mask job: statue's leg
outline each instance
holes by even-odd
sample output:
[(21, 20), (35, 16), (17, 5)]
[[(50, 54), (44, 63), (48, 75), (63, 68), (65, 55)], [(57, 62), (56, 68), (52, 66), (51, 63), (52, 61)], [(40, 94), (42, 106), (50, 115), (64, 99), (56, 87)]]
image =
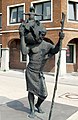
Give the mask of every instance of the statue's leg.
[(30, 92), (28, 94), (28, 98), (30, 106), (30, 113), (29, 117), (32, 118), (36, 117), (35, 116), (34, 107), (34, 94)]
[(46, 97), (43, 99), (42, 99), (38, 97), (38, 100), (36, 104), (35, 105), (35, 106), (37, 109), (39, 113), (44, 113), (41, 108), (42, 107), (40, 107), (43, 102), (44, 101)]

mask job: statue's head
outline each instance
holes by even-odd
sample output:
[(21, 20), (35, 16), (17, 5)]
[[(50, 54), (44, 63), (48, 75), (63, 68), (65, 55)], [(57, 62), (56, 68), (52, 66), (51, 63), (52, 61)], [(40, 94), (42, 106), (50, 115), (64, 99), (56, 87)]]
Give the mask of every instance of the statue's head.
[(30, 20), (34, 20), (35, 18), (35, 9), (32, 5), (29, 10), (29, 18)]
[(30, 31), (25, 37), (25, 41), (27, 45), (36, 45), (40, 44), (43, 40), (41, 37), (37, 38), (34, 38), (34, 37)]
[(32, 6), (31, 6), (29, 11), (35, 13), (35, 8)]
[(29, 12), (28, 13), (24, 13), (25, 15), (29, 15), (29, 19), (34, 19), (35, 16), (42, 16), (42, 14), (35, 13), (35, 9), (32, 5), (29, 9)]

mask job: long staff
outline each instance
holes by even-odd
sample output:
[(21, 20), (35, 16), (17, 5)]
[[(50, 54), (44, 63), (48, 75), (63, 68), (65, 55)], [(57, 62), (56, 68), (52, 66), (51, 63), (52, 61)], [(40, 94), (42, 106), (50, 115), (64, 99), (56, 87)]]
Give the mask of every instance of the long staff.
[[(61, 53), (62, 45), (62, 39), (60, 39), (60, 46), (59, 55), (57, 63), (57, 69), (55, 79), (55, 83), (53, 95), (52, 100), (50, 111), (48, 120), (53, 120), (51, 119), (52, 113), (54, 102), (55, 96), (57, 88), (58, 78), (60, 66)], [(60, 23), (61, 23), (61, 32), (63, 32), (64, 27), (65, 15), (66, 14), (62, 13), (62, 19)]]

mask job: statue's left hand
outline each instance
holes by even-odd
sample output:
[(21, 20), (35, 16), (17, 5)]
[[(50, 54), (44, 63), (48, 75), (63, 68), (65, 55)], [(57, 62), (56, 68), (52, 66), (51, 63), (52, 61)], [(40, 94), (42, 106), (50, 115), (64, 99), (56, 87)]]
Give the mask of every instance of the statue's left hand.
[(65, 36), (66, 35), (62, 32), (59, 32), (59, 39), (62, 39), (63, 40)]

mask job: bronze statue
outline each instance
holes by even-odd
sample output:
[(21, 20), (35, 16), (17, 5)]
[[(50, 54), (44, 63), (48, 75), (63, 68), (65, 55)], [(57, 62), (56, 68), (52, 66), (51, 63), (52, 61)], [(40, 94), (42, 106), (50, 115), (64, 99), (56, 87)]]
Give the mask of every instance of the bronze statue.
[[(64, 39), (64, 34), (62, 33), (59, 34), (59, 39), (57, 44), (55, 45), (54, 45), (50, 43), (45, 41), (44, 38), (46, 34), (46, 30), (40, 22), (41, 21), (35, 20), (35, 16), (39, 14), (37, 14), (35, 13), (35, 9), (32, 7), (30, 7), (30, 12), (27, 14), (25, 15), (29, 15), (29, 19), (28, 19), (24, 22), (22, 22), (19, 28), (20, 38), (21, 52), (26, 55), (27, 53), (29, 56), (29, 61), (28, 65), (26, 69), (26, 79), (28, 95), (28, 98), (30, 106), (30, 113), (29, 117), (34, 118), (35, 116), (35, 106), (36, 108), (39, 113), (43, 113), (43, 112), (40, 106), (41, 106), (41, 105), (46, 98), (48, 94), (47, 91), (46, 85), (45, 82), (45, 78), (43, 72), (43, 68), (47, 60), (52, 56), (56, 54), (59, 50), (59, 44), (60, 46), (59, 42), (60, 38)], [(38, 98), (38, 100), (34, 107), (34, 95), (36, 95)]]

